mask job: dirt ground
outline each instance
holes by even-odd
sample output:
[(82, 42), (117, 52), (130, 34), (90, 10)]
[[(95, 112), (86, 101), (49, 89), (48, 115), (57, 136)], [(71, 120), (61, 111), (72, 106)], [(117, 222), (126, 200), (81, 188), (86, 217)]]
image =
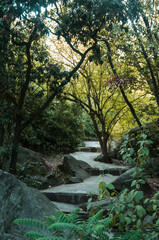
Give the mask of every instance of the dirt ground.
[(42, 157), (46, 163), (49, 167), (50, 170), (49, 171), (50, 174), (51, 172), (56, 170), (58, 167), (59, 164), (60, 166), (63, 162), (63, 156), (65, 155), (59, 154), (57, 155), (48, 156), (46, 155), (42, 155)]

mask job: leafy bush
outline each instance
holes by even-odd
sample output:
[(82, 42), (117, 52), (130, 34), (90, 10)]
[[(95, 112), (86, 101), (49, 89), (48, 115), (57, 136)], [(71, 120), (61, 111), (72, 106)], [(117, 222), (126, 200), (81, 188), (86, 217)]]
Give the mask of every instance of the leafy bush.
[(69, 103), (71, 102), (62, 101), (58, 101), (51, 105), (49, 109), (42, 115), (40, 119), (38, 119), (31, 124), (28, 128), (24, 130), (21, 141), (24, 146), (42, 152), (52, 153), (53, 152), (65, 152), (63, 153), (69, 152), (75, 150), (82, 139), (84, 134), (83, 127), (82, 112), (80, 108), (75, 104)]
[(87, 113), (83, 112), (82, 115), (84, 122), (84, 135), (85, 139), (96, 139), (97, 137), (97, 135), (96, 135), (93, 123), (90, 117)]
[(0, 146), (0, 169), (7, 170), (8, 170), (9, 165), (11, 156), (12, 145), (10, 144), (5, 144), (2, 146)]
[[(125, 140), (121, 146), (121, 148), (120, 152), (124, 161), (129, 163), (132, 166), (137, 166), (141, 169), (139, 170), (142, 171), (146, 174), (144, 175), (153, 176), (159, 176), (159, 161), (155, 161), (156, 159), (151, 157), (152, 151), (154, 145), (153, 141), (148, 139), (149, 137), (148, 133), (146, 134), (144, 129), (144, 131), (137, 135), (137, 137), (135, 138), (131, 136), (127, 135), (125, 136)], [(137, 138), (137, 143), (136, 141)]]

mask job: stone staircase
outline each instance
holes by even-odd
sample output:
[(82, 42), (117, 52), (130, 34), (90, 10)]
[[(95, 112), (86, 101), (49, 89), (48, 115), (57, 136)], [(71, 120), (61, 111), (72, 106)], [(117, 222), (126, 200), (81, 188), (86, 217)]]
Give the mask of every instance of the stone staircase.
[[(40, 191), (44, 194), (57, 206), (57, 208), (66, 213), (69, 213), (76, 208), (80, 207), (80, 205), (87, 202), (90, 197), (92, 197), (94, 201), (96, 200), (99, 193), (99, 183), (102, 181), (106, 182), (107, 184), (111, 183), (117, 179), (119, 175), (126, 171), (128, 168), (124, 166), (118, 166), (116, 165), (103, 163), (95, 161), (94, 160), (100, 153), (99, 151), (98, 153), (99, 144), (96, 142), (85, 142), (86, 148), (90, 147), (89, 151), (82, 151), (76, 152), (71, 154), (76, 160), (83, 161), (89, 164), (90, 167), (86, 169), (91, 176), (83, 181), (84, 182), (69, 184), (65, 184), (55, 187), (53, 187)], [(92, 152), (91, 149), (95, 147), (97, 150), (97, 152)], [(87, 213), (82, 211), (81, 210), (81, 214), (87, 215)], [(108, 173), (113, 175), (109, 176), (111, 175), (106, 175)], [(98, 176), (102, 173), (100, 177)]]

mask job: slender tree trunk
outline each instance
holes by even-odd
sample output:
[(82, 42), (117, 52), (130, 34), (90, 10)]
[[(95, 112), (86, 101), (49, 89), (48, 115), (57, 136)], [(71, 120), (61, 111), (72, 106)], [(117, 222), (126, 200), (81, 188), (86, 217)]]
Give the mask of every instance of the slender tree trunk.
[(103, 131), (102, 130), (103, 142), (103, 147), (102, 151), (104, 158), (105, 162), (108, 163), (112, 163), (112, 160), (110, 156), (109, 157), (108, 149), (107, 145), (108, 145), (109, 134), (107, 132)]
[(133, 107), (131, 103), (128, 99), (127, 96), (126, 96), (124, 91), (122, 87), (120, 85), (120, 90), (124, 99), (130, 110), (134, 118), (135, 120), (136, 118), (136, 121), (139, 127), (140, 127), (141, 129), (142, 125), (140, 121), (139, 118), (138, 118), (134, 108)]
[(22, 132), (21, 129), (21, 118), (19, 117), (16, 122), (15, 130), (14, 133), (13, 144), (12, 148), (11, 159), (9, 169), (10, 172), (14, 174), (16, 173), (16, 167), (18, 152), (19, 144), (21, 133)]
[(105, 132), (104, 128), (102, 123), (101, 122), (102, 126), (102, 135), (100, 132), (98, 128), (98, 126), (93, 114), (90, 114), (92, 120), (94, 125), (95, 131), (97, 135), (98, 141), (99, 141), (103, 156), (104, 156), (104, 162), (108, 163), (112, 163), (112, 161), (108, 153), (107, 142), (108, 144), (109, 134)]
[(4, 136), (5, 132), (4, 127), (2, 124), (0, 127), (0, 146), (2, 146), (4, 141)]
[[(142, 125), (138, 117), (137, 116), (137, 115), (133, 106), (129, 100), (128, 99), (122, 87), (123, 86), (120, 86), (120, 90), (124, 99), (130, 110), (133, 116), (137, 123), (140, 128), (142, 127)], [(106, 39), (105, 41), (108, 51), (108, 60), (112, 70), (114, 74), (114, 76), (118, 76), (118, 75), (112, 60), (112, 54), (110, 46), (108, 41)]]

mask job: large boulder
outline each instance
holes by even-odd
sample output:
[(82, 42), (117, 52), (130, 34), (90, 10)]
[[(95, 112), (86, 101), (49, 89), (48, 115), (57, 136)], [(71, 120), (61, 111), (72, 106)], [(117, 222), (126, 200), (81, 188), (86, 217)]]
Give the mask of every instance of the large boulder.
[[(34, 169), (32, 166), (32, 170), (29, 171), (34, 171), (35, 168), (36, 175), (37, 174), (42, 175), (46, 175), (48, 172), (49, 168), (47, 164), (45, 162), (40, 153), (35, 152), (29, 149), (23, 147), (19, 147), (18, 154), (17, 163), (21, 164), (19, 165), (21, 166), (25, 166), (25, 167), (30, 164), (34, 165)], [(32, 175), (34, 175), (34, 172), (29, 173)]]
[[(135, 170), (135, 168), (132, 168), (128, 170), (122, 174), (112, 182), (112, 183), (117, 191), (120, 191), (126, 188), (130, 189), (131, 188), (131, 184), (134, 179), (133, 176), (132, 176)], [(153, 191), (153, 190), (149, 184), (150, 183), (144, 182), (146, 183), (142, 185), (142, 189), (145, 193), (149, 193)]]
[(119, 191), (124, 189), (125, 188), (130, 188), (131, 186), (131, 182), (132, 184), (133, 179), (132, 175), (135, 170), (135, 168), (132, 168), (128, 170), (122, 174), (115, 180), (112, 182), (112, 183), (117, 191), (118, 189)]
[(17, 179), (14, 175), (4, 172), (0, 170), (0, 227), (0, 240), (15, 240), (20, 238), (23, 234), (24, 229), (14, 224), (13, 225), (13, 220), (19, 218), (27, 218), (42, 219), (46, 216), (54, 215), (56, 208), (51, 201), (47, 199), (44, 195), (37, 190), (26, 186), (27, 185)]
[(90, 165), (83, 161), (78, 160), (74, 158), (74, 157), (70, 155), (66, 155), (65, 157), (64, 155), (62, 169), (66, 174), (71, 175), (70, 179), (69, 177), (70, 182), (74, 183), (81, 182), (87, 178), (91, 176), (90, 175), (87, 171), (90, 167)]

